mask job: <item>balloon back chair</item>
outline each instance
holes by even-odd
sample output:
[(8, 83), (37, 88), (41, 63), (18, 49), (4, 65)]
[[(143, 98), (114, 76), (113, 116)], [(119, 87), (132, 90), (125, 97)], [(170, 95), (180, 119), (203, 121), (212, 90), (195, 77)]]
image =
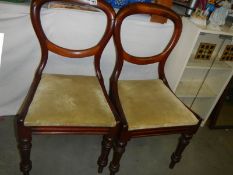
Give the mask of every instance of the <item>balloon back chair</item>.
[[(117, 58), (114, 70), (110, 79), (110, 98), (115, 106), (120, 118), (121, 124), (121, 128), (116, 142), (114, 145), (114, 151), (113, 158), (110, 164), (111, 175), (113, 175), (119, 170), (121, 157), (125, 150), (127, 142), (132, 138), (148, 136), (171, 134), (181, 134), (178, 146), (171, 157), (170, 169), (174, 167), (175, 163), (179, 162), (181, 158), (181, 154), (191, 138), (200, 126), (201, 119), (178, 99), (171, 90), (165, 77), (164, 68), (167, 58), (178, 41), (182, 30), (182, 22), (179, 16), (170, 9), (160, 5), (141, 3), (135, 3), (123, 8), (117, 13), (113, 35), (117, 53)], [(121, 27), (123, 22), (126, 17), (135, 14), (152, 14), (164, 17), (170, 19), (174, 24), (174, 29), (170, 40), (162, 52), (156, 55), (147, 57), (139, 57), (131, 55), (124, 50), (121, 40)], [(125, 61), (137, 65), (144, 65), (158, 63), (158, 79), (150, 80), (118, 80)]]
[[(41, 59), (38, 67), (35, 73), (34, 78), (27, 95), (16, 117), (16, 132), (19, 150), (21, 158), (20, 169), (24, 175), (28, 175), (32, 167), (32, 163), (30, 157), (32, 134), (84, 134), (103, 135), (102, 148), (101, 154), (98, 160), (99, 172), (107, 165), (109, 151), (112, 147), (112, 143), (119, 124), (119, 120), (105, 89), (103, 79), (100, 68), (100, 61), (102, 53), (105, 47), (112, 35), (113, 31), (115, 16), (114, 10), (102, 0), (97, 0), (97, 4), (92, 4), (86, 0), (66, 0), (63, 2), (76, 3), (81, 5), (90, 6), (102, 10), (107, 19), (106, 27), (103, 35), (99, 42), (94, 46), (83, 50), (74, 50), (58, 46), (49, 40), (44, 32), (41, 24), (40, 13), (42, 5), (51, 0), (33, 0), (31, 4), (31, 12), (30, 10), (32, 24), (39, 41), (41, 49)], [(47, 62), (49, 51), (65, 57), (64, 59), (77, 58), (81, 58), (93, 56), (93, 63), (96, 76), (74, 75), (51, 74), (47, 74), (43, 72)], [(63, 0), (55, 0), (55, 2)]]

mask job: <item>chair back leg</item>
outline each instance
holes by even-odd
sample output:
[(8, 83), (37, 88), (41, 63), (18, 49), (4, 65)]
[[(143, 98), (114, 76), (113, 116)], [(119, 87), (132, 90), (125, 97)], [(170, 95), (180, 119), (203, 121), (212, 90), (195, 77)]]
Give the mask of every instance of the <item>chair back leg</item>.
[(114, 175), (119, 171), (120, 165), (120, 161), (122, 156), (125, 151), (125, 148), (127, 144), (127, 141), (130, 139), (126, 137), (125, 136), (126, 133), (122, 132), (121, 137), (122, 138), (117, 139), (113, 146), (114, 153), (113, 154), (113, 158), (109, 166), (110, 174), (110, 175)]
[(194, 134), (182, 134), (180, 138), (179, 137), (179, 141), (177, 147), (175, 151), (172, 155), (171, 157), (171, 161), (169, 167), (171, 169), (173, 169), (176, 163), (177, 163), (181, 160), (182, 154), (187, 145), (189, 144), (191, 139), (193, 135)]

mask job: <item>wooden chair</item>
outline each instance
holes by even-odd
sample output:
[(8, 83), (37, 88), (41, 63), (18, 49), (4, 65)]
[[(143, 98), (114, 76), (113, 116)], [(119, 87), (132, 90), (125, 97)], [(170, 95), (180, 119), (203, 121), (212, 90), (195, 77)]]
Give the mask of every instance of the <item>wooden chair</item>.
[[(109, 151), (112, 147), (112, 142), (117, 131), (119, 120), (110, 101), (105, 88), (103, 79), (100, 68), (100, 63), (101, 55), (105, 47), (112, 35), (115, 17), (115, 13), (113, 9), (102, 0), (98, 0), (96, 5), (90, 5), (101, 10), (105, 13), (107, 19), (107, 23), (105, 31), (100, 41), (94, 46), (90, 48), (82, 50), (73, 50), (56, 45), (47, 38), (42, 28), (40, 17), (40, 13), (42, 5), (52, 0), (33, 0), (31, 4), (31, 21), (40, 44), (41, 50), (41, 59), (30, 88), (16, 119), (16, 130), (19, 150), (21, 158), (20, 169), (24, 175), (29, 175), (32, 165), (30, 157), (32, 134), (87, 134), (104, 135), (102, 143), (102, 149), (101, 154), (98, 160), (99, 172), (107, 165)], [(72, 75), (48, 74), (42, 73), (45, 67), (48, 59), (48, 53), (49, 51), (65, 57), (74, 58), (81, 58), (95, 56), (93, 60), (96, 76)], [(77, 4), (90, 6), (89, 2), (85, 0), (65, 0), (65, 2), (77, 3)], [(63, 0), (55, 0), (56, 2)]]
[[(174, 167), (175, 163), (179, 162), (181, 158), (181, 154), (198, 128), (202, 120), (183, 104), (174, 94), (170, 89), (164, 73), (164, 66), (169, 55), (176, 44), (180, 36), (182, 28), (182, 22), (179, 16), (174, 12), (168, 8), (160, 5), (141, 3), (135, 3), (122, 9), (117, 13), (114, 30), (114, 38), (117, 54), (117, 60), (110, 81), (110, 98), (115, 106), (119, 115), (121, 123), (121, 129), (117, 140), (114, 147), (114, 155), (109, 167), (112, 175), (119, 171), (121, 157), (125, 150), (127, 142), (132, 138), (158, 135), (173, 134), (182, 133), (177, 147), (171, 158), (170, 168)], [(134, 14), (149, 14), (158, 15), (170, 19), (174, 24), (174, 29), (173, 34), (168, 44), (161, 53), (153, 56), (145, 57), (139, 57), (131, 55), (124, 50), (121, 40), (121, 26), (125, 18)], [(144, 65), (158, 63), (158, 73), (159, 79), (151, 80), (118, 80), (125, 61), (133, 64)]]

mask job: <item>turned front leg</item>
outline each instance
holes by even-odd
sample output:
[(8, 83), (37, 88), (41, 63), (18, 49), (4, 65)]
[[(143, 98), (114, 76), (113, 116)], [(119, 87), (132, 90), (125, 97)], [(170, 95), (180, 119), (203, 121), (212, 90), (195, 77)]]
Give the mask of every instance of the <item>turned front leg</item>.
[(115, 144), (117, 145), (114, 145), (114, 151), (113, 158), (111, 162), (109, 167), (110, 171), (110, 175), (115, 175), (115, 172), (116, 174), (119, 170), (120, 165), (120, 161), (122, 156), (125, 151), (126, 144), (128, 143), (125, 142), (119, 141)]
[(97, 163), (98, 163), (99, 167), (98, 168), (98, 173), (101, 173), (102, 172), (104, 167), (106, 167), (106, 166), (108, 162), (108, 157), (113, 144), (113, 142), (112, 144), (113, 140), (112, 137), (108, 136), (104, 135), (106, 136), (103, 136), (102, 147), (101, 155), (100, 156)]
[(20, 155), (20, 160), (21, 158), (20, 164), (20, 168), (21, 172), (25, 175), (29, 175), (29, 171), (30, 171), (32, 167), (32, 163), (30, 159), (30, 155), (32, 144), (31, 145), (32, 138), (32, 134), (30, 128), (25, 127), (22, 120), (18, 120), (16, 123), (17, 128), (16, 132), (17, 136), (18, 147)]
[(23, 138), (19, 139), (19, 142), (18, 147), (20, 152), (21, 160), (20, 165), (20, 169), (23, 173), (25, 175), (29, 175), (29, 171), (30, 171), (32, 167), (32, 163), (30, 159), (31, 146), (32, 146), (31, 142), (31, 138)]

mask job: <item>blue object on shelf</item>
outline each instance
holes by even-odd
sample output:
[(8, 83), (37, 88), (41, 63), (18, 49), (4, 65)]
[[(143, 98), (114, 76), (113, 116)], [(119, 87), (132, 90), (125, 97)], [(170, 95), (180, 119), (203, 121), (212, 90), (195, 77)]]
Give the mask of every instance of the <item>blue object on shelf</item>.
[(105, 0), (106, 2), (110, 4), (113, 8), (115, 8), (119, 9), (131, 3), (142, 2), (146, 2), (151, 3), (152, 0)]

